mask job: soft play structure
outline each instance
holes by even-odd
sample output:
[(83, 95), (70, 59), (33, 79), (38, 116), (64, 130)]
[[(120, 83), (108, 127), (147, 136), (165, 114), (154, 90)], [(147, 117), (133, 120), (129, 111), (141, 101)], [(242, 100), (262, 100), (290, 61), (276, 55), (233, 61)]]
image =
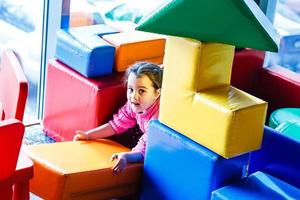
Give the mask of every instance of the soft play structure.
[(95, 26), (79, 27), (61, 30), (57, 32), (56, 57), (48, 62), (45, 101), (45, 110), (43, 123), (46, 134), (61, 143), (27, 146), (26, 151), (34, 163), (35, 174), (30, 186), (30, 191), (45, 199), (108, 199), (122, 197), (134, 197), (140, 192), (143, 165), (140, 163), (129, 165), (125, 172), (117, 176), (113, 174), (112, 169), (113, 163), (109, 160), (113, 153), (129, 151), (130, 149), (110, 140), (104, 140), (84, 142), (71, 142), (76, 130), (88, 130), (96, 127), (108, 121), (117, 110), (126, 100), (126, 89), (124, 79), (124, 71), (132, 64), (139, 61), (147, 61), (162, 64), (164, 55), (165, 43), (165, 38), (160, 35), (131, 30), (127, 32), (122, 32), (106, 25), (93, 25)]
[(43, 123), (45, 132), (57, 141), (68, 141), (72, 140), (76, 130), (87, 130), (95, 127), (108, 121), (112, 115), (125, 101), (126, 92), (125, 85), (123, 78), (123, 73), (129, 65), (142, 60), (154, 62), (158, 64), (162, 63), (164, 54), (165, 40), (162, 36), (135, 31), (117, 33), (117, 30), (106, 25), (91, 26), (62, 30), (57, 33), (57, 37), (56, 54), (57, 60), (54, 59), (49, 62), (47, 70), (47, 76), (45, 104), (45, 111)]
[[(267, 113), (267, 102), (252, 95), (261, 93), (256, 88), (257, 75), (261, 70), (265, 51), (278, 51), (278, 36), (271, 23), (253, 0), (231, 0), (227, 1), (213, 0), (174, 0), (166, 3), (142, 20), (135, 31), (122, 31), (103, 25), (63, 29), (57, 33), (56, 57), (48, 62), (45, 103), (44, 126), (45, 133), (60, 143), (27, 146), (26, 151), (34, 163), (35, 174), (30, 186), (30, 191), (45, 199), (110, 199), (122, 197), (149, 200), (260, 199), (299, 199), (299, 158), (300, 142), (264, 125)], [(164, 65), (164, 72), (159, 119), (151, 121), (148, 133), (147, 147), (144, 164), (131, 164), (120, 174), (114, 177), (109, 158), (113, 153), (131, 150), (111, 140), (83, 141), (71, 142), (76, 130), (87, 130), (105, 123), (125, 101), (124, 72), (130, 64), (144, 60)], [(270, 7), (263, 3), (266, 12)], [(241, 71), (244, 77), (236, 76)], [(257, 50), (240, 48), (253, 48)]]

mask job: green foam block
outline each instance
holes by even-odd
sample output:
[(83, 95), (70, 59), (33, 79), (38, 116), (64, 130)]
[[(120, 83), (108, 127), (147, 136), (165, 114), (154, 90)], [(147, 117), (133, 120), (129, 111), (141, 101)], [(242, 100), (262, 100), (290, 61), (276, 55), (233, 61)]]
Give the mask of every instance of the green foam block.
[(252, 48), (261, 50), (278, 52), (279, 36), (272, 24), (253, 0), (171, 0), (164, 4), (160, 7), (141, 20), (136, 29), (143, 31), (175, 36), (191, 38), (201, 41), (221, 43), (228, 44), (240, 47)]

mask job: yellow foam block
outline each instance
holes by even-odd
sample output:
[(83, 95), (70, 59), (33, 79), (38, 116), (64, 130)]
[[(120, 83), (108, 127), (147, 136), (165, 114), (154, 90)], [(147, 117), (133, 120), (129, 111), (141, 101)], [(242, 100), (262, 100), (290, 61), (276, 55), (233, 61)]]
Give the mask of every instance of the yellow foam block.
[(127, 70), (128, 66), (136, 62), (141, 61), (147, 61), (152, 62), (160, 65), (163, 61), (164, 52), (165, 44), (165, 39), (161, 36), (156, 34), (148, 33), (137, 31), (131, 31), (127, 32), (112, 34), (104, 35), (103, 38), (104, 39), (116, 47), (115, 63), (114, 67), (115, 71), (121, 72)]
[[(224, 49), (229, 48), (226, 44), (223, 48), (221, 44), (206, 44), (193, 40), (173, 37), (167, 40), (164, 64), (165, 65), (162, 90), (160, 112), (159, 118), (161, 122), (167, 125), (224, 157), (228, 158), (260, 148), (262, 137), (263, 129), (266, 113), (267, 103), (233, 87), (228, 84), (231, 67), (229, 64), (231, 59), (223, 57), (224, 53), (230, 56)], [(212, 63), (206, 56), (211, 56), (215, 47), (215, 58)], [(205, 50), (209, 50), (208, 54), (204, 54)], [(222, 63), (225, 63), (222, 69)]]
[[(166, 49), (166, 53), (164, 63), (166, 65), (174, 66), (174, 76), (167, 78), (173, 78), (170, 83), (177, 82), (176, 78), (180, 77), (182, 84), (180, 84), (183, 88), (190, 87), (190, 90), (199, 91), (204, 89), (222, 85), (226, 85), (230, 84), (231, 72), (234, 54), (234, 47), (230, 45), (226, 45), (217, 43), (203, 43), (199, 41), (195, 40), (176, 37), (168, 37), (167, 42)], [(178, 85), (176, 87), (180, 86)]]
[(119, 152), (129, 151), (129, 149), (117, 143), (107, 140), (100, 140), (96, 141), (64, 142), (58, 143), (26, 146), (25, 152), (34, 161), (34, 177), (30, 183), (30, 191), (45, 199), (53, 200), (68, 199), (82, 199), (86, 200), (93, 199), (111, 199), (138, 193), (142, 172), (142, 164), (131, 164), (120, 175), (114, 175), (111, 168), (114, 163), (110, 161), (111, 154)]

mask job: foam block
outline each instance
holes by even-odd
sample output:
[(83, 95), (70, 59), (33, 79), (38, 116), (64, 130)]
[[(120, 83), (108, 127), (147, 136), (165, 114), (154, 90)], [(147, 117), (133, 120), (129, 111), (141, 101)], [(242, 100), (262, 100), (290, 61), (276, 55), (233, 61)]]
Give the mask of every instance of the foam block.
[(156, 34), (146, 33), (135, 31), (129, 31), (131, 32), (126, 32), (114, 34), (107, 35), (103, 36), (103, 40), (104, 39), (116, 47), (116, 51), (115, 64), (114, 69), (119, 72), (124, 71), (128, 68), (128, 66), (136, 62), (141, 61), (147, 61), (152, 62), (158, 64), (162, 64), (163, 60), (165, 44), (165, 38)]
[(270, 116), (269, 125), (270, 127), (274, 128), (278, 127), (281, 123), (288, 122), (292, 122), (299, 121), (300, 123), (300, 108), (281, 108), (272, 112)]
[(272, 66), (267, 68), (263, 68), (259, 70), (258, 76), (256, 84), (256, 89), (255, 93), (257, 97), (261, 98), (268, 102), (269, 106), (268, 105), (268, 110), (269, 114), (275, 110), (280, 108), (287, 107), (300, 107), (300, 92), (299, 94), (300, 86), (300, 75), (291, 71), (288, 69), (278, 66)]
[(83, 199), (87, 200), (96, 199), (112, 199), (135, 194), (138, 192), (141, 179), (142, 169), (142, 164), (138, 163), (130, 165), (120, 174), (114, 175), (111, 167), (115, 164), (110, 161), (112, 154), (130, 150), (110, 140), (99, 140), (97, 141), (63, 142), (59, 143), (26, 146), (25, 150), (34, 163), (34, 177), (30, 183), (30, 191), (44, 199)]
[(300, 121), (294, 121), (292, 122), (285, 122), (279, 125), (276, 129), (278, 131), (283, 134), (296, 140), (300, 141)]
[(265, 52), (252, 49), (241, 49), (243, 50), (239, 50), (235, 51), (233, 63), (232, 68), (231, 85), (251, 94), (255, 94), (256, 87), (256, 83), (258, 76), (259, 71), (263, 66), (265, 56)]
[(232, 46), (212, 43), (202, 43), (197, 41), (180, 38), (170, 37), (167, 41), (164, 63), (164, 74), (162, 88), (160, 112), (159, 120), (163, 123), (222, 156), (228, 158), (254, 150), (259, 148), (261, 144), (263, 129), (266, 113), (267, 103), (257, 98), (235, 88), (229, 85), (232, 60), (233, 55)]
[(119, 107), (125, 103), (126, 99), (126, 91), (123, 79), (123, 74), (117, 73), (99, 78), (95, 79), (89, 79), (81, 75), (60, 62), (56, 60), (50, 60), (47, 69), (47, 76), (43, 124), (45, 132), (51, 137), (57, 141), (67, 141), (72, 140), (76, 130), (81, 130), (85, 131), (105, 123), (111, 118), (113, 113), (117, 111)]
[(239, 179), (243, 175), (243, 171), (248, 159), (248, 154), (229, 159), (225, 159), (204, 147), (168, 127), (156, 120), (151, 122), (148, 134), (147, 148), (145, 157), (142, 193), (141, 199), (146, 200), (160, 199), (185, 200), (198, 200), (210, 199), (212, 191), (227, 184)]
[(83, 75), (87, 77), (95, 77), (110, 74), (112, 71), (114, 60), (115, 48), (101, 38), (104, 35), (119, 32), (114, 29), (105, 25), (96, 25), (90, 26), (79, 27), (67, 29), (63, 29), (57, 32), (56, 37), (56, 48), (55, 57), (77, 71)]
[(235, 199), (244, 200), (267, 199), (281, 199), (292, 200), (300, 198), (300, 192), (299, 188), (297, 188), (283, 181), (265, 173), (260, 172), (256, 172), (248, 177), (241, 180), (233, 184), (224, 187), (217, 190), (212, 193), (212, 200), (230, 200)]
[(200, 41), (213, 42), (228, 44), (240, 47), (247, 47), (261, 50), (274, 51), (278, 52), (279, 35), (273, 27), (271, 23), (254, 1), (250, 0), (228, 1), (211, 0), (207, 1), (191, 0), (187, 1), (179, 0), (175, 0), (171, 1), (168, 1), (163, 5), (141, 20), (137, 27), (137, 30), (168, 35), (177, 36), (196, 39)]
[(300, 164), (300, 142), (292, 139), (287, 136), (276, 131), (268, 127), (265, 127), (263, 141), (261, 149), (257, 151), (251, 152), (250, 156), (249, 169), (249, 174), (253, 173), (257, 171), (261, 171), (269, 174), (298, 188), (300, 188), (300, 176), (299, 172)]

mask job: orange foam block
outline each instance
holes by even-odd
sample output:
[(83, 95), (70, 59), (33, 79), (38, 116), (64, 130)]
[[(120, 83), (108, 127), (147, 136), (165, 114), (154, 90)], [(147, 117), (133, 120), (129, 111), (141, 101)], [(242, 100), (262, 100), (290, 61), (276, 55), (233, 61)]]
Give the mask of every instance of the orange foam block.
[(147, 61), (152, 62), (158, 64), (162, 64), (164, 55), (165, 42), (165, 38), (163, 36), (155, 34), (136, 31), (127, 32), (105, 35), (104, 34), (103, 39), (107, 41), (116, 47), (116, 52), (114, 70), (119, 72), (126, 71), (129, 65), (139, 61)]
[(139, 163), (135, 164), (129, 164), (123, 172), (115, 176), (111, 168), (114, 164), (110, 159), (113, 153), (129, 151), (129, 149), (115, 142), (108, 140), (98, 140), (96, 141), (88, 141), (66, 142), (27, 146), (25, 150), (27, 154), (34, 162), (34, 177), (30, 183), (30, 191), (44, 199), (60, 200), (63, 199), (82, 199), (86, 200), (95, 199), (110, 199), (133, 195), (138, 193), (142, 172), (143, 165)]

